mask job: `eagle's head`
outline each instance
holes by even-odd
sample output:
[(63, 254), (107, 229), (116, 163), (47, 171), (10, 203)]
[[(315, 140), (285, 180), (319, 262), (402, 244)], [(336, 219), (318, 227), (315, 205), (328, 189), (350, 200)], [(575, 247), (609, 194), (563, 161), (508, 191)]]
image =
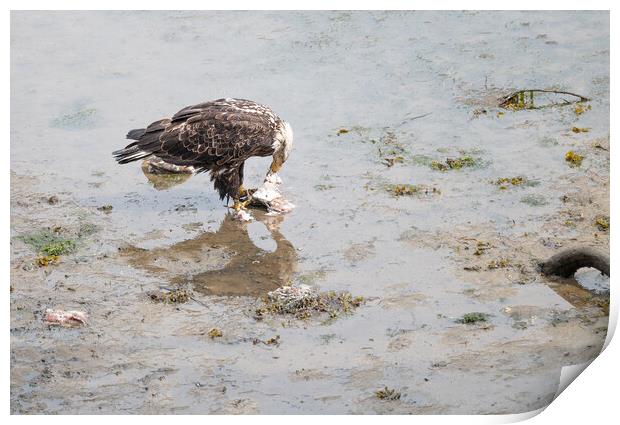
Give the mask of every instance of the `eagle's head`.
[(268, 175), (277, 173), (289, 156), (293, 145), (293, 131), (291, 125), (287, 122), (283, 121), (278, 127), (274, 140), (273, 147), (274, 148), (273, 159)]

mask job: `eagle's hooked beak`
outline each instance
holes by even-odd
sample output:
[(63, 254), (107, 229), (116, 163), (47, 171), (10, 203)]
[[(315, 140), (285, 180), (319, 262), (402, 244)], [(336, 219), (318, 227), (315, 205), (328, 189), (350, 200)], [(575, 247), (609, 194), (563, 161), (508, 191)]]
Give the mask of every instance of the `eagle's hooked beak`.
[(269, 170), (268, 175), (276, 174), (281, 168), (283, 164), (282, 160), (276, 157), (274, 157), (270, 166)]

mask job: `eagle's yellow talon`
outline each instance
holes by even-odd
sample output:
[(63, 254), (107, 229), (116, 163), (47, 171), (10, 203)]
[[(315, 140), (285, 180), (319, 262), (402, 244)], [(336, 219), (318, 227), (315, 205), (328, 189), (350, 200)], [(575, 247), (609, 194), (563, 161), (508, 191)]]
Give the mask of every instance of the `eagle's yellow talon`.
[(243, 186), (240, 186), (238, 193), (239, 194), (239, 198), (243, 198), (246, 197), (247, 199), (251, 199), (253, 193), (256, 192), (257, 189), (247, 189)]
[(246, 209), (249, 204), (251, 203), (252, 199), (250, 196), (247, 200), (243, 201), (235, 200), (233, 205), (232, 207), (235, 211), (239, 211), (243, 209)]

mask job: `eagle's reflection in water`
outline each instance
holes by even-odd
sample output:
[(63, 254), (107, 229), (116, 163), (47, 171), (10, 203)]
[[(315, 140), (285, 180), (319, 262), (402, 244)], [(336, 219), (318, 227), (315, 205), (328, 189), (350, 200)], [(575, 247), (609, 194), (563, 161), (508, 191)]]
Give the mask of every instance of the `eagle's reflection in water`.
[(156, 157), (152, 157), (143, 161), (141, 168), (148, 182), (158, 191), (169, 189), (185, 182), (193, 175), (193, 168), (189, 167), (175, 166), (167, 163)]
[(192, 239), (179, 242), (171, 246), (148, 250), (132, 247), (123, 250), (122, 255), (126, 257), (131, 265), (166, 277), (172, 285), (189, 285), (197, 292), (207, 295), (246, 296), (260, 296), (280, 286), (288, 284), (296, 268), (297, 260), (296, 248), (278, 231), (282, 216), (269, 216), (261, 211), (253, 211), (254, 217), (266, 226), (276, 244), (276, 249), (272, 252), (257, 247), (252, 241), (248, 232), (248, 224), (239, 222), (227, 214), (217, 231), (203, 233)]

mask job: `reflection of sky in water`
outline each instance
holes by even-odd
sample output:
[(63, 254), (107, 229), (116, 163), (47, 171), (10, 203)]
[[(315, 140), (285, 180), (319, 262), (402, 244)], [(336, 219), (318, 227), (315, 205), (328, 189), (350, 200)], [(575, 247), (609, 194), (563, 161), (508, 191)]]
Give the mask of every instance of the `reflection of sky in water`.
[(575, 278), (580, 285), (586, 289), (593, 292), (597, 294), (608, 294), (610, 290), (610, 282), (609, 277), (604, 275), (599, 271), (595, 269), (591, 268), (584, 268), (579, 270), (575, 274)]

